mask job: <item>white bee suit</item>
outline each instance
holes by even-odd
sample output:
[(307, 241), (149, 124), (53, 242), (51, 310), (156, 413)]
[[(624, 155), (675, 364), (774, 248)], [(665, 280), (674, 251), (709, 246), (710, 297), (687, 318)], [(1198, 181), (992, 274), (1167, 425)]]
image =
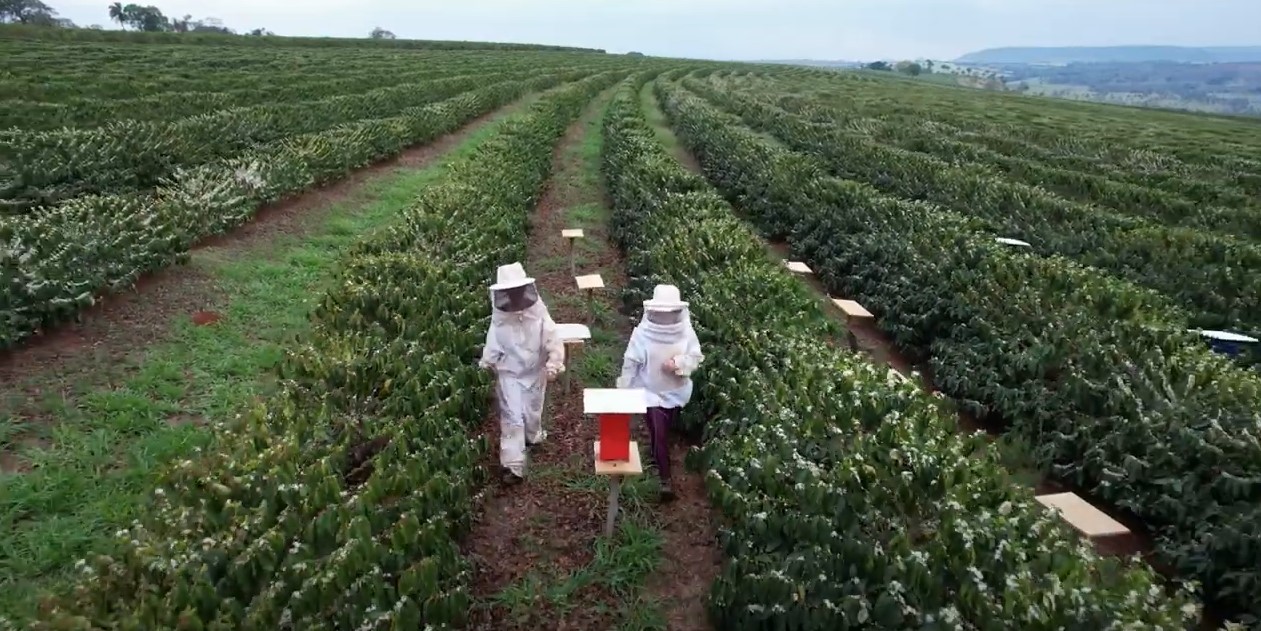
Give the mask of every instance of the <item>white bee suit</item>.
[(500, 465), (517, 476), (523, 476), (526, 462), (525, 445), (541, 442), (547, 437), (541, 424), (548, 378), (564, 371), (564, 347), (556, 326), (543, 302), (539, 300), (528, 308), (513, 312), (494, 309), (480, 365), (495, 370), (498, 380), (498, 399), (501, 431), (500, 448)]
[[(670, 285), (660, 285), (655, 288), (653, 298), (645, 301), (642, 320), (633, 331), (623, 358), (622, 371), (616, 385), (620, 388), (641, 388), (647, 390), (647, 407), (682, 408), (689, 402), (694, 387), (690, 376), (700, 365), (704, 359), (697, 336), (693, 328), (687, 303), (680, 299), (677, 287)], [(672, 316), (669, 322), (654, 321), (662, 311)], [(668, 370), (665, 366), (669, 360), (674, 360), (674, 370)]]
[[(620, 388), (642, 388), (646, 390), (647, 407), (682, 408), (689, 402), (693, 391), (693, 382), (690, 376), (701, 364), (704, 357), (697, 337), (688, 319), (675, 325), (658, 325), (645, 319), (633, 331), (624, 355), (621, 375), (616, 386)], [(677, 371), (666, 371), (663, 366), (670, 359), (675, 359)]]

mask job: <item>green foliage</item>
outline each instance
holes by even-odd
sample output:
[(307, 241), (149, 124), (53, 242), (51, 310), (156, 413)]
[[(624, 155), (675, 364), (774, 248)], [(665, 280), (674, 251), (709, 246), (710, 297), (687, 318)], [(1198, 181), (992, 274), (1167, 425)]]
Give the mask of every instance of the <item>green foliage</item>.
[[(1192, 325), (1205, 328), (1234, 328), (1261, 331), (1261, 275), (1240, 273), (1246, 269), (1261, 269), (1261, 244), (1237, 237), (1194, 229), (1200, 226), (1257, 233), (1261, 230), (1261, 210), (1208, 210), (1192, 203), (1149, 206), (1160, 195), (1137, 196), (1131, 187), (1103, 184), (1080, 177), (1093, 203), (1074, 203), (1041, 187), (1008, 180), (987, 167), (890, 146), (852, 132), (846, 124), (849, 116), (832, 109), (805, 104), (796, 117), (755, 94), (703, 88), (692, 82), (703, 95), (743, 116), (748, 123), (781, 139), (791, 148), (818, 158), (817, 163), (832, 174), (872, 186), (889, 195), (916, 200), (924, 200), (976, 219), (979, 226), (997, 235), (1022, 238), (1044, 252), (1056, 253), (1164, 293), (1193, 314)], [(1101, 206), (1129, 206), (1125, 198), (1136, 198), (1135, 207), (1152, 218), (1110, 212)], [(1022, 168), (1038, 169), (1027, 162)], [(1166, 225), (1180, 222), (1184, 227)]]
[(626, 251), (633, 285), (642, 294), (659, 282), (677, 283), (689, 301), (708, 358), (689, 417), (706, 420), (703, 458), (710, 497), (729, 523), (723, 534), (728, 563), (710, 595), (716, 629), (946, 628), (961, 624), (984, 629), (1107, 628), (1111, 625), (1181, 630), (1197, 613), (1184, 594), (1166, 598), (1153, 572), (1100, 560), (1025, 491), (1012, 487), (982, 438), (959, 436), (936, 399), (908, 384), (899, 383), (861, 357), (824, 343), (835, 325), (801, 283), (783, 270), (705, 181), (688, 173), (664, 150), (640, 110), (635, 81), (620, 89), (607, 116), (605, 169), (615, 207), (615, 236)]
[(318, 628), (411, 629), (462, 622), (469, 606), (468, 571), (455, 539), (467, 530), (485, 442), (465, 435), (488, 414), (490, 379), (474, 362), (489, 313), (483, 288), (500, 262), (522, 256), (530, 201), (541, 192), (551, 166), (552, 147), (590, 99), (619, 76), (605, 73), (551, 91), (524, 113), (507, 122), (473, 154), (450, 168), (450, 177), (422, 193), (396, 228), (367, 240), (346, 257), (340, 281), (314, 312), (313, 332), (283, 362), (281, 392), (242, 418), (220, 425), (215, 444), (196, 459), (175, 464), (156, 498), (153, 516), (121, 532), (123, 554), (86, 563), (77, 589), (50, 607), (37, 629), (96, 627), (127, 628)]
[(151, 32), (173, 31), (171, 20), (167, 17), (155, 6), (144, 6), (133, 4), (122, 5), (118, 1), (109, 6), (108, 10), (110, 18), (125, 27), (130, 27), (138, 31)]
[[(986, 235), (987, 222), (923, 203), (891, 197), (868, 185), (828, 177), (830, 162), (788, 150), (680, 88), (663, 88), (668, 111), (713, 182), (767, 234), (788, 237), (795, 255), (808, 263), (832, 293), (862, 301), (902, 348), (931, 358), (936, 384), (976, 415), (1009, 421), (1033, 445), (1043, 466), (1142, 518), (1156, 535), (1157, 552), (1186, 578), (1201, 583), (1206, 595), (1250, 621), (1261, 612), (1261, 443), (1257, 431), (1261, 378), (1208, 351), (1186, 328), (1186, 318), (1167, 298), (1060, 258), (1009, 250)], [(793, 146), (807, 142), (791, 132), (800, 121), (766, 127)], [(977, 184), (924, 171), (956, 192)], [(1050, 215), (1028, 227), (1049, 230)], [(924, 181), (887, 179), (893, 187)], [(881, 162), (892, 173), (907, 163)]]
[[(442, 91), (442, 80), (478, 74), (488, 77), (508, 71), (528, 67), (546, 71), (575, 65), (577, 59), (515, 53), (528, 59), (490, 53), (422, 51), (396, 56), (373, 50), (283, 51), (272, 64), (252, 71), (224, 74), (217, 68), (259, 65), (263, 51), (251, 48), (230, 48), (184, 58), (173, 58), (160, 47), (141, 47), (136, 66), (102, 67), (102, 52), (83, 46), (48, 45), (44, 42), (0, 41), (0, 53), (31, 64), (15, 70), (0, 85), (0, 93), (8, 99), (0, 103), (0, 128), (16, 127), (26, 131), (62, 131), (68, 127), (79, 131), (125, 121), (175, 124), (184, 119), (233, 109), (238, 116), (262, 113), (260, 105), (276, 106), (272, 114), (309, 114), (296, 106), (328, 106), (330, 102), (352, 107), (357, 96), (362, 108), (372, 99), (377, 101), (369, 117), (389, 117), (391, 101), (400, 101), (402, 87), (412, 84), (411, 99), (425, 98), (425, 84)], [(63, 63), (56, 76), (36, 69), (47, 63)]]
[[(78, 43), (103, 42), (138, 44), (169, 44), (184, 45), (193, 44), (235, 47), (295, 47), (352, 49), (371, 48), (390, 50), (457, 50), (538, 51), (593, 53), (604, 53), (604, 50), (552, 45), (471, 41), (362, 39), (327, 37), (276, 37), (263, 39), (234, 36), (217, 33), (175, 33), (168, 30), (148, 31), (127, 31), (92, 29), (55, 30), (18, 25), (0, 25), (0, 38), (15, 38), (29, 40), (47, 40)], [(111, 20), (116, 21), (114, 6), (123, 7), (119, 2), (110, 7)]]
[[(11, 176), (0, 190), (0, 199), (13, 210), (24, 210), (86, 195), (146, 191), (181, 175), (181, 171), (239, 157), (253, 150), (275, 148), (304, 136), (371, 121), (406, 118), (417, 108), (481, 88), (492, 82), (517, 81), (541, 74), (521, 66), (508, 71), (496, 71), (487, 63), (467, 74), (445, 76), (422, 84), (406, 84), (359, 93), (287, 103), (267, 103), (245, 108), (229, 108), (202, 115), (167, 121), (140, 122), (120, 119), (104, 128), (70, 129), (38, 133), (15, 131), (0, 132), (0, 151), (11, 157)], [(565, 79), (573, 79), (592, 72), (562, 68), (547, 69)]]
[(74, 26), (66, 21), (58, 19), (56, 11), (40, 0), (0, 0), (0, 24), (21, 24), (37, 26)]
[[(248, 220), (260, 206), (341, 177), (352, 171), (457, 130), (463, 124), (529, 92), (589, 76), (602, 64), (571, 68), (567, 57), (554, 58), (552, 68), (527, 58), (515, 59), (516, 66), (505, 66), (505, 60), (485, 54), (453, 59), (447, 67), (426, 75), (437, 79), (419, 84), (405, 83), (363, 92), (314, 99), (309, 85), (293, 90), (296, 101), (225, 109), (172, 120), (120, 121), (98, 128), (0, 132), (0, 153), (9, 157), (7, 178), (0, 183), (0, 200), (11, 212), (0, 216), (0, 273), (8, 280), (0, 286), (0, 348), (8, 347), (42, 329), (75, 317), (104, 293), (129, 288), (142, 274), (182, 261), (190, 247), (207, 236), (222, 233)], [(160, 96), (152, 102), (156, 110), (182, 101)]]
[(923, 73), (924, 69), (922, 65), (916, 62), (910, 62), (904, 61), (897, 64), (895, 69), (899, 72), (912, 76), (917, 76)]

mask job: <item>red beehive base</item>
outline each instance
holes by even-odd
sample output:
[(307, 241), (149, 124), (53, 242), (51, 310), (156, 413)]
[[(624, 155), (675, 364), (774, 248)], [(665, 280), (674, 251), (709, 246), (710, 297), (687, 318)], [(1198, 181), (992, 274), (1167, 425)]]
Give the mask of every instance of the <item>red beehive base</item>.
[(630, 414), (600, 414), (599, 419), (599, 461), (628, 461), (630, 457)]

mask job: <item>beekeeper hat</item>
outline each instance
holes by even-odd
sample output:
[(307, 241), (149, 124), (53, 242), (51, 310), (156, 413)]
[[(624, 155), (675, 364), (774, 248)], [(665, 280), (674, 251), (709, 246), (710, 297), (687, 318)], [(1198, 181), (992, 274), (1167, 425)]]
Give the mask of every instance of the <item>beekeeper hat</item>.
[(652, 298), (644, 301), (643, 306), (646, 311), (672, 311), (682, 309), (688, 306), (688, 302), (682, 301), (679, 289), (673, 285), (657, 285), (654, 289)]
[(499, 266), (497, 270), (497, 276), (496, 283), (489, 288), (494, 291), (510, 289), (526, 286), (534, 283), (535, 279), (528, 276), (525, 271), (521, 263), (515, 262), (510, 264)]

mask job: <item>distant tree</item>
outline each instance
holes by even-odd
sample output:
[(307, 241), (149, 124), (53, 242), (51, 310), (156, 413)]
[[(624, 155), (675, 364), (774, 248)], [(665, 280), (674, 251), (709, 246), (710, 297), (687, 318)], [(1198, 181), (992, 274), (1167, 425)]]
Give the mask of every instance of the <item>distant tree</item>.
[(108, 13), (111, 20), (116, 22), (125, 27), (126, 25), (124, 21), (125, 15), (124, 6), (119, 2), (115, 2), (108, 6)]
[(202, 20), (191, 22), (189, 32), (206, 33), (235, 34), (232, 30), (226, 27), (219, 18), (209, 17)]
[(866, 68), (870, 70), (883, 71), (888, 71), (892, 69), (889, 64), (883, 61), (876, 61), (866, 65)]
[(924, 71), (928, 73), (934, 73), (934, 62), (931, 60), (926, 60), (925, 64)]
[(381, 27), (375, 27), (369, 36), (373, 39), (394, 39), (396, 38), (395, 34)]
[(256, 28), (247, 33), (251, 36), (274, 36), (274, 33), (264, 28)]
[(910, 62), (905, 61), (897, 63), (896, 67), (896, 71), (913, 76), (919, 76), (923, 71), (923, 67), (919, 64), (915, 62)]
[(108, 6), (109, 17), (124, 27), (130, 27), (140, 31), (151, 32), (170, 31), (175, 29), (172, 23), (156, 6), (142, 6), (135, 4), (122, 5), (119, 1)]
[(155, 32), (168, 31), (171, 29), (169, 19), (155, 6), (146, 6), (128, 5), (133, 8), (131, 21), (134, 27), (145, 32)]
[(626, 56), (631, 57), (642, 57), (646, 56), (643, 53), (635, 51), (631, 51), (627, 53), (626, 52)]
[(73, 23), (56, 17), (57, 12), (40, 0), (0, 0), (0, 23), (11, 23), (50, 26), (63, 26), (68, 24), (73, 28)]
[(200, 20), (194, 20), (192, 16), (187, 14), (182, 18), (171, 21), (171, 31), (179, 33), (210, 33), (233, 34), (232, 30), (224, 26), (221, 20), (211, 17)]

